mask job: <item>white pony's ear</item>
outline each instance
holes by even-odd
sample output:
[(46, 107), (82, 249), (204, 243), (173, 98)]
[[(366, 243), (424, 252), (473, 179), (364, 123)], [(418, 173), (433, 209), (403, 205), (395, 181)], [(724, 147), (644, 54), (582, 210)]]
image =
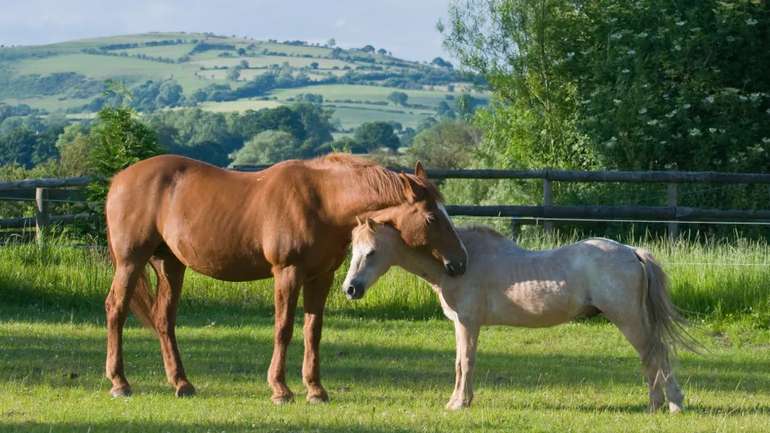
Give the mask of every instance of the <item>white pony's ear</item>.
[(358, 215), (356, 215), (356, 221), (358, 226), (362, 225), (363, 223)]

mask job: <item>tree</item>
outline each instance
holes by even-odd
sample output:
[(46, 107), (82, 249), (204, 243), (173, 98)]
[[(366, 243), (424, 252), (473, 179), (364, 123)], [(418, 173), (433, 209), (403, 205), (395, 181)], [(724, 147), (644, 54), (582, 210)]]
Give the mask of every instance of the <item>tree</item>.
[(319, 63), (317, 62), (311, 62), (309, 65), (310, 69), (316, 70), (319, 69)]
[(464, 66), (484, 75), (495, 94), (495, 103), (481, 113), (477, 121), (487, 133), (484, 148), (485, 164), (507, 166), (541, 166), (584, 168), (591, 168), (595, 157), (586, 144), (585, 136), (578, 129), (576, 117), (577, 101), (575, 83), (565, 72), (569, 63), (561, 61), (566, 55), (565, 48), (575, 36), (576, 24), (572, 18), (576, 13), (573, 0), (486, 0), (479, 2), (462, 2), (455, 0), (450, 4), (448, 26), (438, 25), (444, 36), (445, 44)]
[(88, 129), (81, 123), (76, 123), (66, 127), (59, 136), (56, 142), (56, 147), (59, 154), (59, 164), (63, 176), (84, 176), (92, 173), (89, 155), (93, 146), (93, 140)]
[(455, 118), (455, 113), (454, 111), (445, 100), (441, 100), (437, 106), (436, 111), (439, 117), (449, 118), (451, 119)]
[(426, 166), (436, 168), (462, 168), (470, 165), (478, 144), (481, 140), (481, 132), (474, 127), (462, 121), (456, 121), (446, 120), (420, 132), (414, 137), (412, 146), (406, 151), (413, 162), (422, 161)]
[(228, 72), (227, 76), (228, 80), (232, 81), (236, 81), (240, 78), (241, 72), (240, 68), (236, 66), (237, 67), (232, 67)]
[(375, 51), (375, 47), (371, 45), (365, 45), (365, 46), (361, 48), (361, 51), (369, 53), (374, 53)]
[(326, 45), (328, 48), (332, 48), (336, 47), (336, 41), (334, 38), (330, 38), (326, 43)]
[(397, 105), (403, 106), (407, 106), (408, 94), (404, 92), (398, 91), (394, 91), (388, 95), (387, 99)]
[(473, 115), (476, 109), (479, 104), (479, 101), (468, 93), (463, 93), (455, 98), (455, 109), (457, 113), (461, 118), (468, 119)]
[(432, 60), (431, 64), (432, 64), (439, 67), (451, 69), (453, 67), (452, 63), (449, 62), (445, 60), (441, 57), (436, 57)]
[(274, 130), (268, 130), (259, 133), (251, 139), (239, 150), (231, 156), (233, 165), (254, 164), (268, 164), (290, 159), (298, 158), (302, 156), (297, 142), (293, 136), (287, 132)]
[(89, 153), (89, 165), (93, 168), (93, 172), (100, 180), (89, 185), (88, 190), (90, 201), (101, 204), (96, 207), (100, 212), (107, 192), (109, 179), (117, 172), (139, 161), (162, 153), (155, 132), (138, 118), (133, 110), (127, 107), (121, 107), (115, 108), (109, 107), (101, 109), (97, 116), (97, 121), (92, 130), (93, 144)]
[(400, 142), (398, 138), (395, 134), (392, 125), (387, 122), (377, 121), (375, 122), (368, 122), (361, 125), (354, 131), (354, 139), (358, 144), (362, 148), (368, 152), (383, 147), (396, 151), (400, 146)]

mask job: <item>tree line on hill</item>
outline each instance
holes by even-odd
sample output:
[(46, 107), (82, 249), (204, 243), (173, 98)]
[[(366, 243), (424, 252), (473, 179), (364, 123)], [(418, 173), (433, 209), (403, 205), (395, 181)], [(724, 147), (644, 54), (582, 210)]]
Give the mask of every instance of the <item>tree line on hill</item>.
[[(215, 113), (193, 108), (160, 111), (133, 116), (153, 133), (160, 148), (165, 152), (180, 154), (222, 166), (230, 164), (267, 164), (293, 158), (307, 158), (334, 151), (373, 154), (379, 153), (395, 155), (403, 148), (409, 148), (422, 131), (433, 128), (439, 120), (429, 117), (417, 128), (406, 127), (396, 122), (377, 121), (364, 123), (350, 132), (335, 139), (333, 135), (341, 128), (332, 121), (333, 110), (322, 107), (320, 95), (299, 95), (293, 103), (275, 108), (239, 113)], [(73, 122), (62, 116), (48, 115), (24, 105), (12, 106), (0, 104), (0, 166), (16, 166), (28, 169), (49, 164), (54, 170), (51, 175), (88, 175), (88, 161), (85, 156), (94, 145), (102, 118)], [(117, 108), (133, 111), (126, 103), (128, 97), (125, 89), (107, 93), (109, 105), (102, 106), (100, 113)], [(449, 122), (457, 117), (453, 116), (435, 116)]]

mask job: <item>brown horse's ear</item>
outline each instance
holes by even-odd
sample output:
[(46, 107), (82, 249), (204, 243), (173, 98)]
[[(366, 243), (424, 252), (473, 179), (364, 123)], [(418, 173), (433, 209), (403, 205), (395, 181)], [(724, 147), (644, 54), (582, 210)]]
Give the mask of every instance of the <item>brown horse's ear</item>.
[(427, 174), (421, 162), (419, 160), (416, 164), (415, 169), (415, 174), (416, 176), (425, 180), (428, 180)]

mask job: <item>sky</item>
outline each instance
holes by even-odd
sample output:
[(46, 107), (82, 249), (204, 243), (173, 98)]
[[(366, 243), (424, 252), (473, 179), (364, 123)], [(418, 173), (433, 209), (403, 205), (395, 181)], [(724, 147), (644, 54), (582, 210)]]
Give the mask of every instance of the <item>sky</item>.
[(338, 45), (347, 48), (369, 44), (392, 51), (395, 56), (413, 60), (430, 60), (437, 56), (448, 57), (441, 45), (441, 36), (436, 29), (437, 20), (446, 16), (449, 0), (239, 0), (135, 0), (113, 1), (83, 0), (3, 0), (0, 17), (0, 45), (34, 45), (92, 37), (159, 31), (213, 32), (217, 34), (253, 37), (257, 39), (298, 39), (313, 42), (323, 42), (334, 37)]

